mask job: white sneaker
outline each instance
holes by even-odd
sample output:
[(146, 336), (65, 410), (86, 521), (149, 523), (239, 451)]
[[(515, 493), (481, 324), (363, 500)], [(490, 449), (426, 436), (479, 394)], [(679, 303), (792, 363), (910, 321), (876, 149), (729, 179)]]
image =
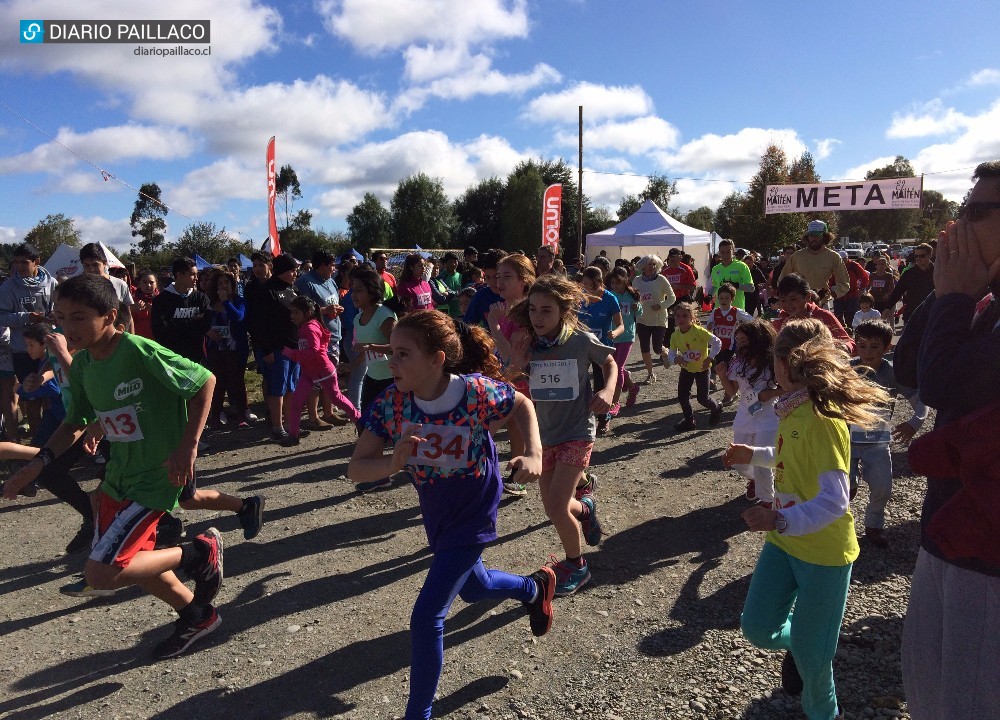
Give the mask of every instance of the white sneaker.
[(259, 417), (254, 414), (254, 413), (247, 411), (244, 416), (246, 421), (250, 423), (255, 423), (259, 421)]
[(224, 426), (228, 424), (228, 419), (225, 413), (226, 412), (220, 412), (219, 415), (219, 423)]

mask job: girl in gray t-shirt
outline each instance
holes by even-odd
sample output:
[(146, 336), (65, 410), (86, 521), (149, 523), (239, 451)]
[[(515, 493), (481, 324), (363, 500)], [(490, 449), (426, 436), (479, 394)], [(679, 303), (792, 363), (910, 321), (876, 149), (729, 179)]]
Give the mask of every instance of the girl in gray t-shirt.
[[(511, 364), (528, 372), (532, 400), (535, 405), (543, 448), (543, 466), (539, 486), (546, 512), (557, 531), (566, 553), (566, 559), (549, 563), (557, 577), (556, 596), (571, 595), (590, 580), (591, 575), (582, 551), (581, 530), (588, 545), (595, 546), (601, 541), (601, 530), (596, 513), (596, 501), (589, 493), (577, 499), (575, 490), (588, 466), (596, 431), (594, 413), (602, 415), (608, 412), (616, 385), (617, 369), (613, 356), (614, 349), (599, 342), (579, 320), (577, 313), (585, 299), (582, 288), (561, 276), (545, 275), (532, 285), (527, 298), (510, 310), (511, 320), (530, 330), (530, 346), (515, 348)], [(605, 377), (604, 387), (594, 395), (591, 390), (589, 372), (591, 362), (600, 365)]]

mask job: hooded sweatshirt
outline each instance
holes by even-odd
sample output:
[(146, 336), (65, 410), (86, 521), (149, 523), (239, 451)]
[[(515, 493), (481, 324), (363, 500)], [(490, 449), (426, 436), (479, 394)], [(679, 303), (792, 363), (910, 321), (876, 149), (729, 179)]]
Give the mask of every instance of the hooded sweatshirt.
[(52, 309), (52, 293), (57, 284), (55, 280), (42, 266), (38, 266), (38, 274), (32, 278), (23, 277), (15, 271), (0, 287), (0, 326), (11, 327), (10, 349), (16, 353), (24, 353), (23, 328), (30, 324), (30, 313), (35, 312), (49, 313)]
[(205, 353), (204, 344), (206, 332), (210, 329), (212, 316), (209, 299), (203, 292), (193, 289), (182, 295), (172, 284), (153, 299), (152, 314), (152, 327), (154, 339), (163, 346), (184, 357), (199, 363), (205, 364)]
[(318, 381), (336, 374), (335, 368), (327, 353), (327, 348), (331, 338), (329, 330), (314, 318), (301, 324), (298, 329), (298, 349), (283, 348), (282, 352), (285, 356), (301, 365), (301, 373), (304, 378), (311, 381)]

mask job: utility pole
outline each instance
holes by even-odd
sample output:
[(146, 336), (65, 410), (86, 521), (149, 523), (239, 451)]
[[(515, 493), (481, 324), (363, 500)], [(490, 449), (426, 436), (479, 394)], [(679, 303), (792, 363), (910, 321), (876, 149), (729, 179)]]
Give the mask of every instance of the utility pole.
[(583, 262), (583, 254), (585, 251), (585, 240), (583, 232), (584, 225), (583, 202), (583, 105), (579, 106), (579, 125), (578, 129), (579, 143), (578, 166), (578, 234), (574, 249), (575, 258), (575, 262), (579, 267)]

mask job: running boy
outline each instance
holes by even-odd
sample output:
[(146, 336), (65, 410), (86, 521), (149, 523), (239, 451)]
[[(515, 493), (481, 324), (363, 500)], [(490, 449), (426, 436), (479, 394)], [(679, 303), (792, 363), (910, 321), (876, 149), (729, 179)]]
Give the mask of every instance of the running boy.
[(892, 407), (887, 408), (880, 423), (869, 431), (851, 424), (850, 498), (855, 496), (860, 478), (869, 485), (869, 500), (865, 515), (865, 538), (876, 547), (886, 547), (888, 543), (884, 536), (885, 509), (891, 497), (892, 485), (892, 462), (889, 444), (892, 437), (907, 444), (921, 426), (927, 415), (927, 409), (916, 396), (916, 391), (901, 388), (896, 381), (893, 366), (884, 356), (892, 348), (893, 328), (883, 320), (868, 320), (855, 327), (855, 339), (858, 357), (851, 360), (856, 372), (884, 389), (894, 398), (897, 393), (904, 394), (915, 412), (910, 419), (892, 428), (889, 424), (892, 414)]
[[(741, 309), (732, 305), (737, 292), (736, 287), (732, 284), (727, 282), (717, 289), (715, 309), (710, 313), (705, 326), (721, 341), (721, 349), (715, 358), (716, 362), (729, 363), (734, 354), (734, 332), (738, 324), (751, 321), (753, 317)], [(723, 405), (732, 402), (733, 397), (726, 393), (723, 400)]]
[[(223, 542), (214, 527), (183, 546), (155, 551), (156, 525), (161, 515), (175, 508), (182, 488), (193, 477), (198, 440), (207, 419), (215, 380), (206, 369), (138, 336), (126, 334), (116, 328), (119, 301), (109, 280), (85, 273), (63, 283), (54, 311), (70, 344), (81, 348), (70, 369), (71, 403), (66, 418), (35, 458), (7, 480), (3, 496), (12, 500), (19, 489), (34, 480), (48, 464), (71, 447), (91, 422), (99, 422), (112, 444), (112, 455), (98, 493), (97, 532), (84, 572), (88, 584), (101, 590), (136, 585), (169, 604), (180, 616), (173, 634), (154, 649), (156, 658), (174, 657), (219, 626), (221, 619), (212, 603), (221, 588), (223, 577)], [(193, 594), (174, 574), (180, 568), (196, 582)]]

